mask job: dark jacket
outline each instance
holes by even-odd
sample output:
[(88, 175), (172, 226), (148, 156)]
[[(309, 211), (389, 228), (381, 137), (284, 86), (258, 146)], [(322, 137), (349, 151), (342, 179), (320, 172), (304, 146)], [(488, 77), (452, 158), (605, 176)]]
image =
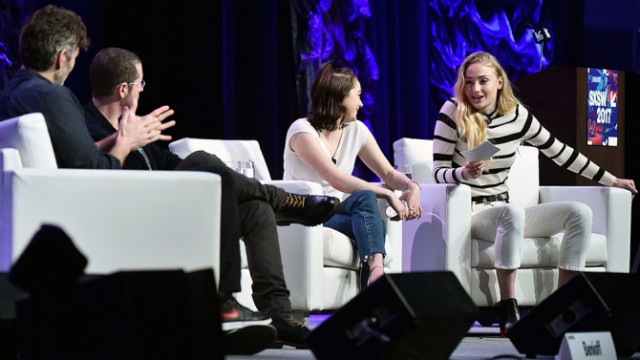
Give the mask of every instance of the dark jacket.
[(6, 86), (0, 94), (0, 116), (2, 120), (36, 112), (42, 113), (45, 119), (59, 168), (120, 169), (120, 163), (117, 158), (99, 151), (86, 127), (83, 108), (74, 94), (68, 88), (54, 84), (33, 71), (22, 69), (17, 72), (15, 76)]

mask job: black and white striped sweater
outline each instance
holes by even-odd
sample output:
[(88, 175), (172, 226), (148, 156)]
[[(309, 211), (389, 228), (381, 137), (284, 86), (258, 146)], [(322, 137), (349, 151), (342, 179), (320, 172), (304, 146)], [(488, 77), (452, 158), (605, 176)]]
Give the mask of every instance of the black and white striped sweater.
[(462, 176), (463, 165), (467, 162), (460, 152), (468, 150), (467, 145), (458, 135), (456, 124), (453, 120), (457, 104), (454, 99), (450, 99), (442, 107), (435, 127), (433, 148), (434, 164), (433, 174), (436, 182), (441, 183), (457, 183), (466, 184), (471, 187), (472, 196), (481, 196), (494, 195), (509, 191), (506, 182), (510, 169), (514, 162), (518, 146), (524, 144), (535, 146), (546, 156), (562, 167), (607, 186), (611, 186), (615, 179), (613, 175), (598, 166), (576, 150), (561, 142), (552, 135), (539, 122), (524, 106), (518, 105), (513, 113), (502, 115), (498, 114), (495, 118), (489, 119), (488, 132), (488, 139), (501, 149), (493, 156), (489, 168), (478, 179), (464, 180)]

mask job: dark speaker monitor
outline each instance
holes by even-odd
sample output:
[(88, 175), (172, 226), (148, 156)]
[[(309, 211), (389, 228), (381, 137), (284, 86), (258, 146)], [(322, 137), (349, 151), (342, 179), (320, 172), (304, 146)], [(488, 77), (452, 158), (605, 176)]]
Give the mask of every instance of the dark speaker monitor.
[(107, 275), (82, 275), (88, 261), (63, 230), (53, 225), (43, 225), (13, 266), (9, 276), (14, 285), (25, 291), (19, 298), (9, 290), (8, 284), (0, 280), (0, 320), (9, 317), (8, 322), (0, 321), (0, 334), (6, 333), (11, 346), (7, 351), (14, 352), (18, 348), (21, 359), (88, 359), (162, 358), (223, 359), (224, 353), (214, 274), (212, 268), (186, 273), (182, 270), (123, 271)]
[(224, 352), (213, 270), (208, 269), (190, 273), (178, 270), (123, 271), (108, 275), (84, 277), (70, 296), (62, 299), (54, 298), (30, 297), (17, 302), (17, 308), (21, 359), (53, 358), (78, 359), (160, 359), (165, 358), (224, 359)]
[(16, 320), (16, 316), (15, 301), (19, 298), (25, 295), (24, 291), (12, 284), (9, 280), (8, 273), (0, 272), (0, 359), (17, 359), (18, 354)]
[(25, 249), (12, 266), (10, 273), (10, 280), (18, 287), (35, 295), (58, 296), (70, 292), (82, 275), (88, 262), (87, 258), (80, 252), (71, 239), (59, 226), (44, 224), (35, 234)]
[(321, 324), (309, 334), (307, 339), (314, 355), (319, 359), (401, 359), (405, 360), (418, 359), (447, 359), (465, 335), (472, 324), (479, 316), (479, 311), (452, 272), (415, 272), (413, 273), (387, 274), (366, 289)]
[(540, 303), (509, 329), (507, 335), (519, 352), (531, 357), (538, 355), (554, 355), (558, 353), (565, 332), (610, 331), (618, 356), (628, 356), (640, 350), (640, 280), (637, 274), (584, 272), (575, 277)]

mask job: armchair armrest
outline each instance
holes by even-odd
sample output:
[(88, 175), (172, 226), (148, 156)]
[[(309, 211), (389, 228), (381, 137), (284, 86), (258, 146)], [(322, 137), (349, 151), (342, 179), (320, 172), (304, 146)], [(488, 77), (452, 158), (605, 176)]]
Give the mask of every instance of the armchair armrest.
[(629, 272), (630, 264), (631, 198), (631, 194), (628, 190), (619, 188), (602, 186), (540, 186), (540, 203), (555, 201), (577, 201), (587, 204), (593, 211), (593, 232), (606, 235), (607, 240), (607, 272)]
[(423, 209), (423, 216), (418, 220), (403, 222), (403, 264), (402, 268), (404, 272), (427, 271), (452, 271), (460, 280), (462, 285), (467, 287), (470, 282), (463, 279), (469, 279), (469, 272), (471, 261), (470, 231), (471, 227), (471, 197), (470, 188), (466, 185), (442, 184), (433, 184), (421, 183), (421, 202)]
[(219, 277), (220, 191), (220, 176), (203, 172), (130, 171), (53, 169), (39, 169), (29, 168), (3, 172), (1, 182), (0, 205), (2, 218), (0, 222), (0, 271), (7, 271), (43, 223), (53, 224), (61, 227), (89, 261), (86, 271), (90, 273), (108, 273), (120, 270), (137, 269), (179, 268), (187, 270), (212, 267), (215, 271), (217, 281)]

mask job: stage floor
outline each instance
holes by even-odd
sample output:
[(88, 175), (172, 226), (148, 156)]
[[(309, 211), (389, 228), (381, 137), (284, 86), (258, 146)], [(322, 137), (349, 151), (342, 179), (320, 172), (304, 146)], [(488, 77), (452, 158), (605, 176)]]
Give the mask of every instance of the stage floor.
[[(484, 337), (470, 336), (464, 338), (454, 351), (450, 359), (462, 360), (483, 359), (513, 359), (524, 358), (524, 356), (519, 354), (508, 339), (498, 337), (494, 336), (490, 337)], [(227, 359), (242, 360), (255, 360), (266, 359), (273, 360), (277, 359), (286, 360), (309, 360), (316, 359), (310, 350), (299, 350), (291, 348), (284, 348), (282, 349), (269, 349), (252, 356), (227, 356)]]
[[(524, 354), (519, 353), (509, 339), (500, 337), (498, 327), (485, 327), (475, 326), (470, 329), (468, 336), (461, 341), (451, 355), (450, 359), (455, 360), (519, 359), (527, 359)], [(311, 350), (300, 350), (286, 347), (282, 349), (268, 349), (252, 356), (243, 356), (231, 355), (226, 357), (226, 359), (233, 360), (313, 360), (315, 358)], [(545, 356), (539, 355), (534, 359), (554, 359), (554, 356)], [(636, 353), (631, 357), (626, 359), (640, 359), (640, 353)]]

